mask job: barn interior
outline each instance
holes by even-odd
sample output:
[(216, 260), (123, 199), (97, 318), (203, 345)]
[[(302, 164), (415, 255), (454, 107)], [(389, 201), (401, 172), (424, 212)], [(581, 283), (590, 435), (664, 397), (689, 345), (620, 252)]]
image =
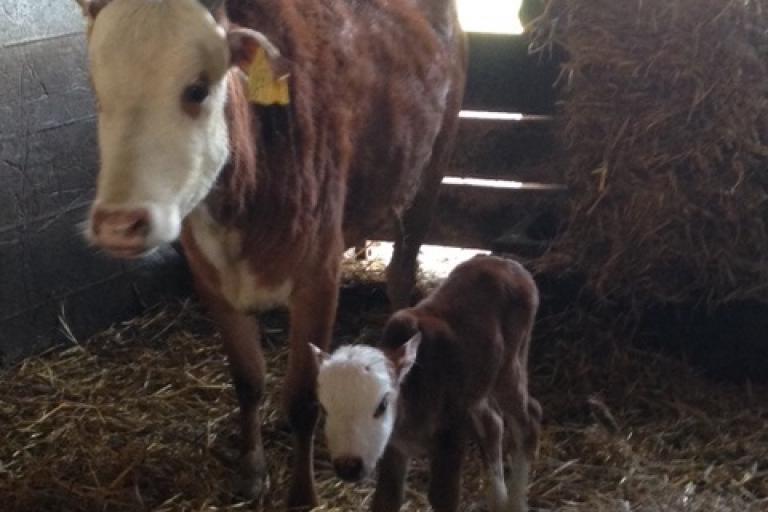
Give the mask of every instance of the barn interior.
[[(459, 0), (462, 22), (469, 33), (470, 71), (454, 160), (446, 173), (437, 214), (421, 257), (420, 287), (429, 291), (459, 262), (480, 251), (518, 258), (534, 273), (543, 297), (530, 357), (532, 392), (544, 406), (543, 438), (529, 488), (531, 511), (756, 512), (768, 509), (768, 224), (768, 1), (686, 0)], [(0, 502), (4, 511), (281, 510), (292, 441), (278, 403), (286, 362), (287, 314), (278, 310), (265, 315), (263, 329), (269, 370), (264, 432), (271, 481), (261, 503), (241, 501), (232, 489), (237, 447), (237, 406), (218, 333), (194, 297), (183, 255), (171, 246), (137, 262), (118, 262), (88, 247), (78, 233), (93, 194), (98, 167), (94, 104), (88, 79), (82, 17), (73, 1), (0, 0), (0, 383)], [(391, 236), (383, 231), (346, 257), (334, 343), (375, 342), (389, 313), (383, 281)], [(353, 486), (336, 480), (320, 435), (316, 455), (319, 491), (326, 511), (364, 510), (371, 500), (373, 481)], [(484, 510), (484, 473), (474, 450), (465, 468), (463, 510)], [(405, 511), (426, 511), (427, 467), (422, 460), (412, 467)]]

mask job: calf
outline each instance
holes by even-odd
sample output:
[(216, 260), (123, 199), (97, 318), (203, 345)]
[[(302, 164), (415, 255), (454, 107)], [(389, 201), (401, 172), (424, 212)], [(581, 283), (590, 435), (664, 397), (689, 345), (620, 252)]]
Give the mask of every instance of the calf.
[(259, 408), (262, 398), (265, 372), (258, 326), (248, 314), (276, 306), (287, 306), (291, 313), (289, 362), (283, 393), (286, 412), (294, 433), (293, 474), (286, 504), (294, 510), (317, 506), (312, 476), (312, 439), (317, 416), (315, 367), (309, 341), (328, 347), (335, 314), (342, 252), (380, 229), (392, 229), (397, 244), (388, 272), (388, 292), (394, 306), (405, 306), (413, 286), (416, 254), (424, 237), (452, 143), (465, 80), (465, 41), (451, 0), (78, 0), (88, 20), (88, 50), (91, 76), (98, 103), (98, 129), (101, 165), (86, 238), (109, 254), (124, 258), (136, 258), (180, 236), (200, 296), (220, 328), (240, 405), (242, 436), (242, 490), (253, 497), (262, 493), (266, 469), (261, 439)]
[[(488, 473), (490, 511), (519, 512), (525, 511), (529, 461), (537, 448), (541, 409), (537, 401), (528, 394), (527, 365), (529, 342), (538, 304), (538, 291), (530, 274), (516, 262), (489, 256), (478, 256), (458, 266), (438, 289), (414, 307), (399, 311), (387, 322), (380, 347), (343, 346), (329, 356), (316, 348), (318, 366), (318, 396), (326, 415), (326, 437), (336, 473), (345, 480), (358, 480), (379, 465), (379, 476), (372, 507), (373, 512), (394, 512), (400, 509), (409, 458), (423, 451), (429, 455), (432, 470), (428, 499), (436, 512), (452, 512), (458, 510), (461, 464), (467, 435), (472, 431), (477, 437)], [(502, 463), (503, 453), (509, 454), (512, 472), (508, 489), (505, 485)], [(506, 447), (503, 441), (505, 427), (508, 433)]]

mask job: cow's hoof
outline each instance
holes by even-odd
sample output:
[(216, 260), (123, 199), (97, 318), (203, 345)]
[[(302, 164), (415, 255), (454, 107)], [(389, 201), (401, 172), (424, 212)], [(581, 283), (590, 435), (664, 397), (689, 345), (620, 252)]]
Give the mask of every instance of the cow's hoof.
[(239, 462), (239, 470), (235, 478), (234, 489), (237, 497), (249, 500), (258, 500), (265, 494), (268, 487), (268, 474), (262, 450), (252, 450), (254, 451), (242, 455)]
[(266, 491), (268, 484), (267, 474), (263, 473), (259, 474), (240, 475), (235, 479), (235, 492), (238, 497), (248, 500), (257, 500), (261, 498)]
[(238, 496), (250, 500), (258, 500), (264, 495), (268, 487), (268, 473), (262, 457), (258, 457), (254, 454), (250, 454), (242, 457), (240, 464), (240, 470), (235, 481), (235, 491)]

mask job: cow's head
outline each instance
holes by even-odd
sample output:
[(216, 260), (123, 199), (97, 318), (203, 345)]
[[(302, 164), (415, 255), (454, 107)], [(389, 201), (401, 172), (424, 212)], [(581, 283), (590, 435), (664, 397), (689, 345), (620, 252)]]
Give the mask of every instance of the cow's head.
[(241, 28), (227, 30), (214, 19), (213, 13), (223, 1), (199, 0), (77, 0), (88, 20), (88, 50), (91, 76), (98, 104), (98, 132), (101, 162), (96, 195), (86, 230), (88, 240), (112, 254), (121, 257), (136, 257), (178, 237), (182, 220), (207, 195), (229, 156), (229, 138), (225, 109), (230, 67), (234, 64), (247, 65), (260, 46), (268, 56), (277, 58), (277, 51), (261, 33)]

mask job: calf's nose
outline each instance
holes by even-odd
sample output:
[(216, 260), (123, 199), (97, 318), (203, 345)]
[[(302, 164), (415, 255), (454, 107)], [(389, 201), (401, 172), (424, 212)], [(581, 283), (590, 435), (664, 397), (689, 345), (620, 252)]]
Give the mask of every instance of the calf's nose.
[(363, 476), (363, 463), (361, 457), (340, 457), (334, 460), (333, 464), (336, 474), (343, 480), (351, 482), (359, 481)]
[(114, 210), (97, 208), (92, 212), (91, 223), (91, 236), (94, 243), (113, 255), (121, 257), (136, 257), (145, 251), (147, 238), (150, 227), (149, 212), (145, 209), (136, 209)]

